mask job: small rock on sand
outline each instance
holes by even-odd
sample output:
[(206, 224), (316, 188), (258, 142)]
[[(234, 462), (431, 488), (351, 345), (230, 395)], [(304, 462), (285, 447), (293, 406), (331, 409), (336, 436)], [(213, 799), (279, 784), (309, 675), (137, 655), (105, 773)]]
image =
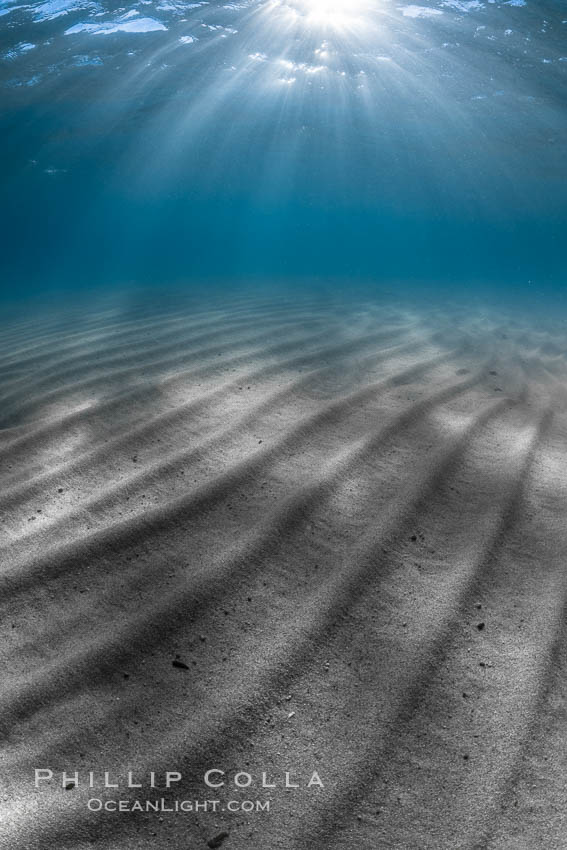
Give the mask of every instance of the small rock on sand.
[(213, 850), (220, 847), (225, 840), (229, 837), (229, 833), (226, 831), (222, 831), (212, 838), (207, 841), (207, 846)]

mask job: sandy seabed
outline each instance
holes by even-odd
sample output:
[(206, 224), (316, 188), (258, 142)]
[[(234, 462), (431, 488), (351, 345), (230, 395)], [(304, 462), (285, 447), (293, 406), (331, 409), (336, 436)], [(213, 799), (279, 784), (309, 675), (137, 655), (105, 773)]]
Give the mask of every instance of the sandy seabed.
[(0, 544), (2, 792), (0, 847), (13, 850), (200, 848), (360, 848), (408, 850), (529, 850), (566, 848), (565, 779), (567, 772), (566, 641), (567, 557), (567, 328), (557, 319), (507, 318), (493, 310), (408, 306), (388, 300), (244, 296), (227, 300), (170, 299), (151, 305), (109, 303), (6, 321), (0, 332)]

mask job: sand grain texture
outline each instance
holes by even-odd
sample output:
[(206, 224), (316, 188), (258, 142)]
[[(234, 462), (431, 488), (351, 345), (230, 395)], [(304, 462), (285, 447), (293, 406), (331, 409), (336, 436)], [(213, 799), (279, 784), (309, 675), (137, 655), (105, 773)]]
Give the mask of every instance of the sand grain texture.
[[(567, 337), (559, 321), (502, 316), (479, 308), (427, 308), (378, 301), (254, 296), (226, 300), (170, 299), (155, 305), (118, 306), (113, 302), (6, 323), (0, 333), (0, 537), (2, 632), (2, 848), (249, 848), (395, 848), (401, 850), (566, 848), (563, 809), (567, 720), (565, 696)], [(180, 769), (184, 776), (182, 790), (105, 792), (108, 798), (271, 800), (270, 812), (94, 814), (86, 808), (92, 789), (32, 786), (35, 767), (142, 775)], [(205, 791), (201, 775), (210, 767), (254, 775), (251, 788)], [(284, 771), (291, 772), (300, 789), (283, 788)], [(325, 788), (304, 787), (315, 769)], [(262, 771), (277, 781), (274, 789), (261, 788)]]

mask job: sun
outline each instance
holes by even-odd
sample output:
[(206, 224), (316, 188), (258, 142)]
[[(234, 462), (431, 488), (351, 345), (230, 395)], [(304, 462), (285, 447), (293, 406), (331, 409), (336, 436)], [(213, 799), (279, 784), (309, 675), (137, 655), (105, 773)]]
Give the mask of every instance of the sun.
[(341, 30), (348, 30), (363, 23), (364, 17), (369, 11), (372, 4), (370, 0), (287, 0), (280, 5), (286, 5), (294, 16), (301, 18), (304, 25), (313, 28)]
[(329, 0), (304, 0), (307, 18), (313, 22), (322, 25), (338, 28), (346, 26), (353, 21), (360, 12), (363, 5), (362, 0)]

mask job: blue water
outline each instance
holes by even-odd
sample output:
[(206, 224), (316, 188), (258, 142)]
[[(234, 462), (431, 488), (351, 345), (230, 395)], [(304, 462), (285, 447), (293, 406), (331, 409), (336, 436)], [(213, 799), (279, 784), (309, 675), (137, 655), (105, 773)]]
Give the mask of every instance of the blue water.
[(162, 0), (120, 6), (93, 0), (49, 0), (20, 7), (14, 0), (0, 0), (2, 224), (1, 277), (4, 300), (25, 299), (39, 293), (142, 287), (237, 288), (242, 286), (371, 288), (435, 297), (461, 293), (563, 306), (567, 236), (567, 6), (558, 0), (417, 0), (416, 4), (383, 0), (282, 0), (196, 3)]

